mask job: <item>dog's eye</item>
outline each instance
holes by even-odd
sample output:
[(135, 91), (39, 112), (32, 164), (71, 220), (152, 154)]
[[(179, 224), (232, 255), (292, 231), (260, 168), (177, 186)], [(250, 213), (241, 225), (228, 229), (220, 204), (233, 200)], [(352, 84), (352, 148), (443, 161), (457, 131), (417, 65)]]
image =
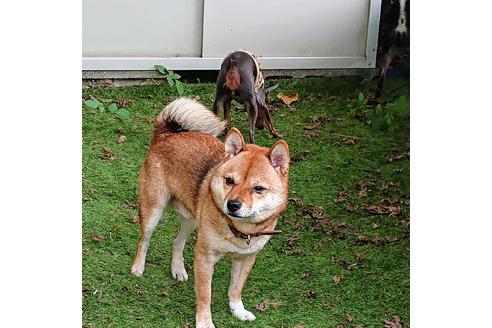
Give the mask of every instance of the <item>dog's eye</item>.
[(253, 188), (254, 192), (259, 193), (261, 193), (265, 190), (267, 189), (261, 186), (256, 186)]
[(233, 178), (227, 177), (225, 179), (226, 184), (230, 186), (233, 186), (234, 184), (235, 183)]

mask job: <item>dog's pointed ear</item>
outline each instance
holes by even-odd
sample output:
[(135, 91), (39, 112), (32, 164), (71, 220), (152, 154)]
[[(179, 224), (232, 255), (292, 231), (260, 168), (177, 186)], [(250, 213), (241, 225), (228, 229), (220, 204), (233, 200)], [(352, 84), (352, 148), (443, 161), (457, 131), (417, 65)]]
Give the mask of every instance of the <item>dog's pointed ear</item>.
[(287, 175), (288, 173), (290, 162), (290, 156), (288, 144), (283, 140), (279, 140), (274, 144), (270, 150), (269, 154), (270, 160), (274, 169), (281, 175)]
[(224, 142), (225, 150), (227, 153), (233, 156), (237, 155), (237, 154), (243, 150), (245, 146), (245, 142), (243, 137), (240, 131), (236, 128), (232, 128), (228, 133), (226, 137)]

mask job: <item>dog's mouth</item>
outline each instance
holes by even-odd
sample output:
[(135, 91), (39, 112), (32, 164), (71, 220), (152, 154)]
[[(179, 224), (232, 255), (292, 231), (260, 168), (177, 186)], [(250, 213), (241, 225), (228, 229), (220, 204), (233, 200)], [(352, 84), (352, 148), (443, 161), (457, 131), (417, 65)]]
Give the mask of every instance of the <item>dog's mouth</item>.
[(225, 214), (229, 215), (228, 216), (233, 218), (240, 219), (244, 219), (245, 217), (238, 215), (234, 213), (229, 212)]

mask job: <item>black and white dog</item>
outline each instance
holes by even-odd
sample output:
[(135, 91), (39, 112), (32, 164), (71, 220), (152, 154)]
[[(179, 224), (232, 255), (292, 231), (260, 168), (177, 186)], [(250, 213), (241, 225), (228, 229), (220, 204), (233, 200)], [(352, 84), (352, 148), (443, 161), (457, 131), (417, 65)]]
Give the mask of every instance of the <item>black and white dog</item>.
[(381, 95), (388, 68), (395, 56), (402, 56), (402, 51), (408, 51), (409, 55), (410, 39), (410, 0), (383, 0), (382, 3), (380, 24), (379, 37), (379, 43), (382, 57), (381, 66), (381, 74), (379, 78), (377, 90), (374, 98), (379, 98)]

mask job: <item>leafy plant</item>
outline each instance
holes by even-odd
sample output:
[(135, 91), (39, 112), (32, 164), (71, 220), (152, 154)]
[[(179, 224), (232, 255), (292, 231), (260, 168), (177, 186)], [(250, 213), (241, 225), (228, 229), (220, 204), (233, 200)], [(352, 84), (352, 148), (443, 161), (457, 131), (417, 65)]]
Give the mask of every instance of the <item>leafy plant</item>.
[(401, 96), (394, 102), (383, 105), (379, 104), (373, 108), (367, 108), (368, 98), (360, 91), (357, 98), (357, 106), (350, 108), (351, 115), (357, 118), (361, 117), (374, 128), (385, 131), (393, 132), (399, 129), (402, 123), (409, 118), (410, 114), (409, 98), (406, 96)]
[(175, 87), (179, 95), (182, 96), (184, 93), (184, 88), (183, 84), (180, 80), (181, 76), (180, 75), (169, 70), (165, 67), (162, 65), (154, 65), (154, 66), (159, 73), (165, 76), (166, 79), (171, 88)]
[(96, 99), (91, 99), (86, 101), (85, 100), (85, 104), (88, 108), (95, 109), (99, 109), (100, 112), (104, 112), (108, 111), (115, 114), (118, 117), (125, 121), (129, 120), (130, 118), (130, 113), (128, 109), (124, 108), (118, 108), (118, 107), (115, 103), (111, 103), (108, 107), (107, 110), (104, 105), (101, 101), (100, 101)]

